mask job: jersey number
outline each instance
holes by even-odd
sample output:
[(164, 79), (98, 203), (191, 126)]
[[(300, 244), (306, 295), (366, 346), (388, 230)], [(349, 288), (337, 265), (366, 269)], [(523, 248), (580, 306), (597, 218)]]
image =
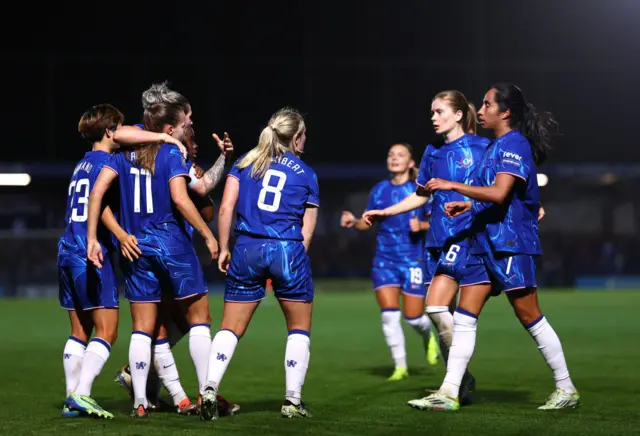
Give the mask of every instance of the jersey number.
[(445, 256), (445, 260), (452, 263), (456, 260), (458, 254), (461, 248), (460, 246), (454, 244), (452, 245), (451, 245), (446, 255)]
[[(69, 187), (69, 195), (71, 198), (71, 208), (72, 206), (70, 221), (81, 222), (87, 221), (88, 215), (88, 198), (90, 193), (89, 186), (89, 179), (81, 179), (72, 181)], [(77, 205), (83, 204), (82, 210), (82, 214), (78, 214), (78, 207), (73, 207), (74, 193), (79, 194), (77, 201)]]
[(423, 273), (422, 268), (418, 267), (411, 267), (410, 270), (410, 280), (411, 284), (418, 285), (422, 285), (423, 283)]
[(134, 213), (141, 213), (140, 175), (145, 176), (146, 208), (146, 213), (150, 214), (153, 213), (153, 207), (152, 190), (151, 183), (152, 177), (150, 172), (145, 169), (131, 168), (129, 172), (135, 176), (134, 185)]
[[(287, 178), (285, 173), (277, 170), (269, 169), (265, 174), (262, 181), (262, 189), (260, 190), (257, 205), (259, 209), (271, 212), (276, 212), (279, 208), (283, 189)], [(267, 193), (272, 193), (273, 195), (270, 203), (266, 203), (267, 197)], [(270, 185), (270, 184), (272, 177), (277, 179), (275, 187)]]

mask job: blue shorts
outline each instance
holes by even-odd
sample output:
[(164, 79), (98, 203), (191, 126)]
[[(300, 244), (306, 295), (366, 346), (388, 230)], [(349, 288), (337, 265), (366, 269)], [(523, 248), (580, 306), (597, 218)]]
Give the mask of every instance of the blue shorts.
[(461, 241), (460, 243), (448, 245), (442, 249), (430, 248), (425, 249), (425, 254), (427, 274), (426, 284), (430, 284), (433, 278), (438, 275), (444, 275), (454, 280), (462, 287), (486, 283), (491, 283), (483, 263), (477, 256), (470, 254), (470, 249), (467, 241)]
[(503, 291), (507, 292), (513, 290), (537, 287), (535, 257), (530, 255), (517, 254), (502, 252), (496, 253), (484, 253), (478, 256), (483, 262), (485, 268), (491, 280), (493, 290), (492, 295), (498, 295)]
[(283, 300), (302, 301), (311, 302), (314, 298), (314, 287), (309, 258), (301, 241), (266, 239), (257, 239), (246, 237), (239, 237), (236, 242), (227, 274), (226, 285), (224, 299), (230, 302), (253, 302), (261, 300), (266, 296), (265, 292), (266, 280), (271, 279), (274, 293), (277, 298)]
[(131, 262), (122, 257), (120, 262), (125, 281), (125, 297), (131, 302), (160, 302), (164, 291), (176, 299), (185, 299), (193, 296), (207, 293), (207, 287), (199, 260), (195, 252), (176, 255), (162, 256), (142, 256)]
[(420, 261), (398, 263), (375, 258), (371, 272), (374, 290), (384, 287), (397, 287), (401, 288), (403, 293), (410, 295), (422, 297), (426, 297), (426, 287), (424, 283), (424, 263)]
[(107, 253), (102, 264), (102, 268), (97, 268), (84, 257), (70, 255), (59, 259), (58, 273), (59, 285), (59, 300), (62, 308), (68, 310), (87, 310), (101, 308), (118, 308), (119, 304), (116, 276), (111, 259)]

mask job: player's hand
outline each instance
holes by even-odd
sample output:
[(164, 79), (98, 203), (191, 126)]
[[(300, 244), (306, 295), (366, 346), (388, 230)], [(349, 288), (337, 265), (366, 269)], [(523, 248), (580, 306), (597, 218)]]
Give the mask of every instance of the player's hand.
[(452, 218), (458, 216), (462, 214), (470, 211), (472, 206), (472, 201), (456, 201), (452, 202), (446, 203), (444, 208), (446, 215)]
[(443, 191), (449, 191), (454, 189), (454, 183), (452, 182), (436, 178), (431, 178), (426, 186), (427, 190), (431, 192), (438, 190)]
[(202, 168), (194, 164), (195, 176), (198, 179), (202, 178), (205, 172)]
[(422, 230), (422, 228), (421, 223), (415, 215), (413, 215), (409, 222), (410, 230), (410, 231), (415, 233), (423, 231)]
[(213, 139), (215, 140), (220, 150), (225, 157), (229, 157), (234, 151), (234, 147), (232, 142), (227, 132), (224, 132), (223, 139), (220, 139), (216, 133), (212, 134)]
[(135, 236), (130, 234), (126, 234), (126, 235), (118, 239), (121, 249), (122, 254), (127, 260), (132, 261), (139, 258), (142, 253), (138, 246), (138, 242)]
[(363, 221), (370, 226), (374, 223), (373, 222), (381, 218), (388, 216), (387, 212), (384, 211), (386, 210), (370, 210), (363, 213), (362, 218)]
[(181, 153), (186, 160), (188, 157), (188, 152), (186, 148), (182, 143), (182, 142), (168, 134), (162, 134), (162, 142), (175, 145), (179, 148)]
[(220, 255), (218, 259), (218, 266), (220, 271), (226, 274), (227, 273), (231, 258), (231, 253), (227, 250), (225, 250), (220, 253)]
[(211, 259), (214, 260), (218, 259), (219, 253), (219, 246), (217, 241), (214, 236), (210, 238), (206, 239), (205, 238), (205, 243), (209, 252), (211, 256)]
[(354, 227), (357, 221), (357, 219), (351, 212), (347, 211), (343, 211), (341, 216), (340, 223), (341, 227), (350, 228)]
[(539, 207), (538, 216), (538, 220), (539, 222), (542, 221), (545, 216), (545, 211), (543, 207), (541, 206)]
[(97, 240), (88, 240), (87, 247), (87, 258), (98, 268), (102, 268), (103, 256), (102, 252), (102, 248)]

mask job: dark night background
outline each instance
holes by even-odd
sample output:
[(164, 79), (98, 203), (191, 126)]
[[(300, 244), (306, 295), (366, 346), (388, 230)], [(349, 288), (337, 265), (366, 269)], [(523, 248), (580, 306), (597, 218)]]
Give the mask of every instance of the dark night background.
[(4, 118), (8, 143), (2, 161), (76, 162), (87, 148), (76, 132), (77, 121), (85, 108), (107, 101), (122, 109), (129, 124), (141, 119), (140, 94), (153, 82), (167, 80), (192, 101), (197, 136), (205, 162), (216, 156), (208, 133), (228, 131), (240, 153), (252, 147), (272, 112), (288, 104), (306, 113), (309, 134), (307, 160), (311, 164), (320, 162), (383, 163), (388, 145), (399, 140), (413, 143), (420, 154), (433, 135), (429, 119), (430, 99), (439, 89), (460, 89), (477, 104), (492, 81), (507, 80), (519, 84), (536, 106), (555, 112), (563, 133), (550, 162), (631, 162), (640, 160), (634, 129), (640, 90), (636, 83), (640, 70), (636, 52), (640, 2), (632, 0), (592, 1), (535, 1), (480, 0), (459, 2), (394, 0), (326, 2), (292, 1), (242, 1), (196, 2), (58, 4), (35, 8), (27, 4), (22, 14), (5, 14), (3, 72), (5, 89), (9, 101)]

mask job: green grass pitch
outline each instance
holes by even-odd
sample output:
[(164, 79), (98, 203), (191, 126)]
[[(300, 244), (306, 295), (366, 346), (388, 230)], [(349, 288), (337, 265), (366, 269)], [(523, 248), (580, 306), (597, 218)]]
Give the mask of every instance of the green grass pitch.
[[(562, 340), (572, 377), (581, 393), (583, 405), (580, 409), (548, 413), (535, 410), (554, 389), (551, 373), (528, 334), (517, 322), (504, 296), (490, 300), (479, 322), (478, 344), (470, 367), (478, 382), (473, 405), (458, 413), (444, 414), (416, 411), (405, 405), (407, 400), (423, 396), (425, 388), (437, 389), (445, 373), (442, 365), (427, 367), (417, 335), (405, 326), (410, 378), (404, 381), (386, 382), (393, 367), (382, 335), (379, 312), (367, 281), (357, 282), (318, 282), (313, 324), (311, 363), (304, 390), (305, 401), (315, 415), (314, 419), (291, 421), (280, 418), (279, 410), (284, 394), (284, 351), (287, 331), (278, 305), (271, 296), (262, 303), (245, 337), (241, 340), (222, 386), (222, 394), (242, 405), (242, 414), (214, 422), (202, 422), (197, 418), (158, 412), (142, 422), (130, 419), (131, 402), (112, 380), (117, 369), (126, 363), (130, 328), (128, 306), (123, 302), (119, 339), (101, 376), (94, 382), (93, 395), (103, 407), (117, 415), (113, 422), (86, 418), (66, 419), (60, 416), (64, 387), (61, 353), (68, 333), (67, 317), (54, 300), (0, 300), (0, 392), (2, 396), (0, 411), (0, 435), (88, 434), (93, 435), (201, 435), (205, 434), (290, 435), (310, 434), (325, 435), (523, 435), (640, 434), (640, 321), (640, 292), (627, 291), (607, 292), (541, 292), (541, 307)], [(183, 384), (192, 398), (196, 395), (196, 377), (185, 340), (174, 349)], [(220, 295), (211, 296), (214, 327), (219, 323), (222, 304)]]

